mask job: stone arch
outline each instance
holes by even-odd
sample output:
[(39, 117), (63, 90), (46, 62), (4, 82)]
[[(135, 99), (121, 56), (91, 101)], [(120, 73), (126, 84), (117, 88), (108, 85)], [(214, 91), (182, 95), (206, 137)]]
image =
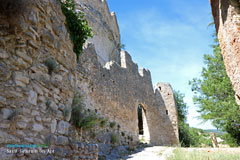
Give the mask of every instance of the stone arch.
[(146, 106), (142, 104), (138, 104), (137, 110), (138, 120), (138, 130), (139, 140), (144, 140), (144, 142), (149, 143), (150, 143), (150, 137), (149, 126), (147, 116), (147, 110)]

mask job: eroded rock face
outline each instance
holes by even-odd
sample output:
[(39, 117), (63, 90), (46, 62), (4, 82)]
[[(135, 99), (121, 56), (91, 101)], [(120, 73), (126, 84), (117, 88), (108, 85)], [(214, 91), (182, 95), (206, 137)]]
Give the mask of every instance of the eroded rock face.
[(214, 18), (214, 20), (218, 37), (224, 60), (225, 65), (226, 67), (227, 73), (231, 80), (236, 94), (236, 100), (239, 105), (240, 105), (240, 13), (239, 15), (240, 7), (240, 2), (237, 0), (229, 0), (231, 1), (223, 0), (211, 0), (210, 2), (212, 7), (212, 11)]
[(108, 4), (107, 4), (106, 0), (76, 0), (77, 4), (77, 8), (85, 13), (85, 16), (89, 24), (93, 30), (94, 36), (93, 38), (88, 40), (90, 42), (94, 44), (95, 46), (96, 51), (98, 60), (102, 66), (106, 64), (107, 62), (112, 60), (118, 63), (119, 65), (120, 61), (120, 49), (121, 45), (120, 38), (120, 33), (118, 25), (116, 16), (114, 12), (109, 12)]

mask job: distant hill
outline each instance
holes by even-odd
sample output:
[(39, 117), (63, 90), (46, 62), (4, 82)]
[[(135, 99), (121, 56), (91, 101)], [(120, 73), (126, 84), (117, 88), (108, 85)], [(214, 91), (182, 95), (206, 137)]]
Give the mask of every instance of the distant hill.
[(204, 133), (208, 133), (213, 132), (218, 135), (224, 135), (222, 134), (227, 133), (216, 129), (207, 129), (202, 131), (206, 132)]

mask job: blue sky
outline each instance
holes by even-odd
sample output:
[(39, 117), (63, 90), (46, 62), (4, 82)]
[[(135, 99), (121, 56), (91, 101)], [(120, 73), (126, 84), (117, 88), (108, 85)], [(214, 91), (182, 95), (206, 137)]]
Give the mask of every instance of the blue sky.
[(188, 123), (193, 127), (206, 129), (215, 128), (208, 122), (201, 124), (202, 120), (195, 118), (200, 115), (196, 112), (197, 108), (192, 101), (193, 94), (191, 88), (188, 84), (189, 80), (191, 80), (195, 77), (200, 77), (200, 73), (203, 66), (203, 54), (212, 53), (210, 45), (214, 42), (211, 36), (214, 31), (213, 28), (207, 27), (210, 22), (212, 22), (209, 0), (148, 0), (108, 0), (109, 7), (111, 11), (115, 11), (117, 16), (118, 22), (120, 28), (122, 44), (126, 44), (126, 50), (131, 54), (133, 61), (137, 63), (141, 67), (148, 68), (151, 72), (153, 84), (160, 82), (167, 82), (171, 84), (174, 90), (179, 90), (180, 92), (185, 94), (185, 100), (189, 107)]

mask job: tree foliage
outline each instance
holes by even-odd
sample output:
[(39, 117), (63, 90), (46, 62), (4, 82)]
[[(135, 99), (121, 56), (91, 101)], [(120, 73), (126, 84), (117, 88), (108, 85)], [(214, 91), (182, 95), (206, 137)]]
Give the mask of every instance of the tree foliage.
[(203, 145), (203, 144), (206, 146), (212, 146), (212, 143), (210, 139), (210, 135), (206, 133), (204, 133), (204, 131), (200, 129), (190, 127), (189, 124), (186, 123), (188, 111), (188, 107), (186, 103), (184, 101), (184, 94), (183, 94), (178, 91), (174, 91), (174, 96), (176, 104), (178, 111), (179, 129), (179, 140), (181, 144), (182, 147), (199, 147)]
[(186, 121), (186, 117), (188, 112), (187, 110), (188, 110), (187, 104), (184, 102), (184, 94), (180, 93), (180, 91), (174, 91), (174, 96), (176, 104), (178, 111), (178, 120), (184, 122)]
[(81, 55), (83, 45), (85, 42), (89, 37), (93, 37), (92, 29), (89, 27), (87, 22), (84, 18), (84, 14), (82, 12), (78, 11), (76, 11), (74, 0), (63, 0), (65, 1), (58, 0), (60, 1), (63, 14), (66, 16), (66, 22), (68, 30), (70, 33), (71, 39), (74, 45), (73, 51), (75, 52), (77, 56), (77, 60), (78, 60), (80, 53)]
[(200, 107), (198, 111), (201, 115), (204, 120), (212, 120), (213, 125), (219, 129), (227, 132), (236, 140), (239, 145), (240, 143), (240, 129), (237, 124), (240, 124), (240, 115), (238, 111), (238, 106), (235, 100), (234, 93), (231, 82), (226, 72), (220, 47), (216, 38), (215, 40), (216, 44), (212, 45), (213, 49), (213, 54), (204, 54), (204, 62), (206, 66), (202, 70), (201, 74), (201, 78), (195, 78), (189, 82), (195, 95), (193, 99), (194, 103)]

